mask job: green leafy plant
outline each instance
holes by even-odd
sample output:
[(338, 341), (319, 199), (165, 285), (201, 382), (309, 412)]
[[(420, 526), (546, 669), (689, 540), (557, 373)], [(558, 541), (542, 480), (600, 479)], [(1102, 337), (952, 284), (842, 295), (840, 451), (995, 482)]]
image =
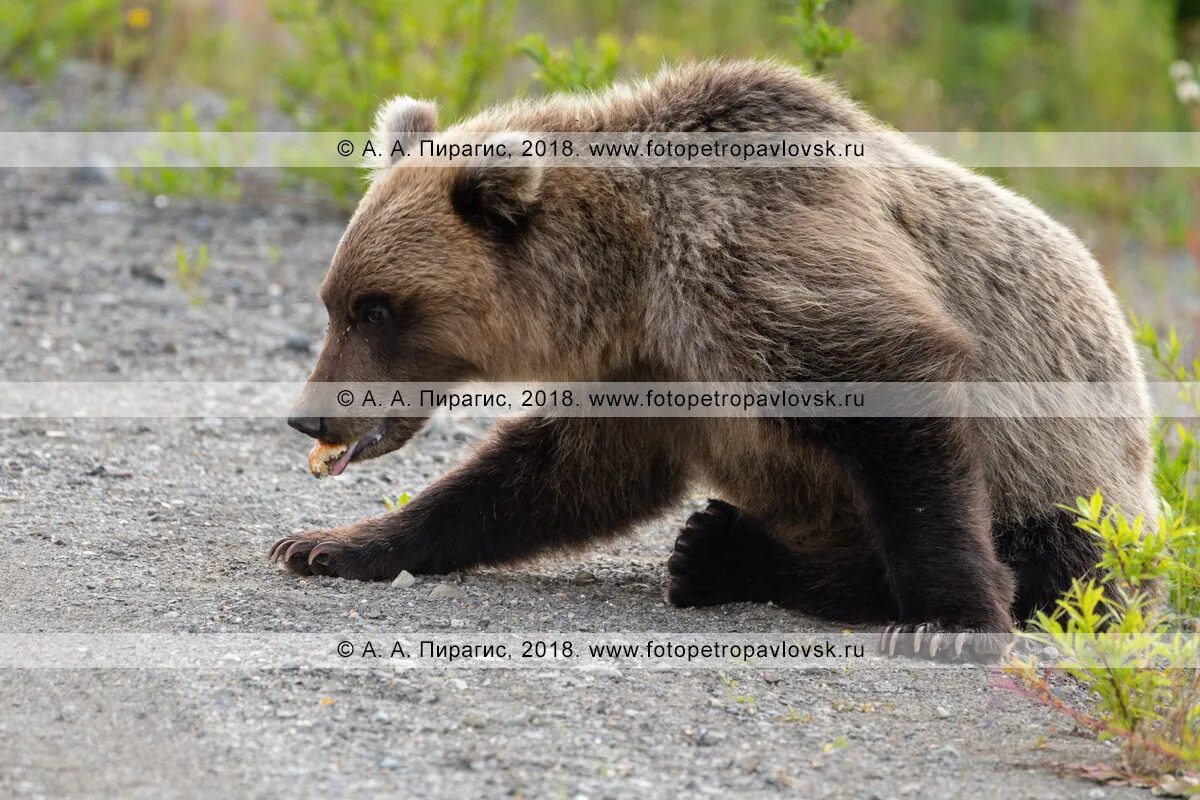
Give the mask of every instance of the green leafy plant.
[(582, 39), (576, 39), (569, 48), (552, 50), (544, 37), (539, 34), (529, 34), (518, 46), (518, 50), (537, 65), (533, 78), (547, 90), (569, 92), (592, 90), (612, 82), (620, 63), (622, 52), (621, 42), (614, 36), (607, 34), (598, 35), (590, 46)]
[(809, 724), (812, 720), (811, 712), (797, 712), (794, 707), (786, 703), (784, 705), (786, 712), (781, 716), (780, 721), (787, 724)]
[(1010, 668), (1039, 699), (1069, 714), (1078, 723), (1097, 732), (1100, 738), (1118, 740), (1124, 771), (1150, 781), (1187, 770), (1200, 770), (1200, 637), (1180, 627), (1185, 624), (1170, 608), (1157, 603), (1152, 586), (1175, 571), (1180, 549), (1195, 539), (1196, 531), (1175, 517), (1160, 517), (1153, 531), (1145, 529), (1142, 517), (1130, 520), (1116, 508), (1105, 508), (1100, 494), (1076, 501), (1077, 527), (1100, 542), (1103, 552), (1101, 579), (1082, 582), (1076, 580), (1051, 614), (1039, 613), (1026, 636), (1041, 644), (1055, 647), (1062, 657), (1054, 666), (1068, 673), (1094, 694), (1094, 707), (1090, 715), (1070, 709), (1057, 698), (1032, 661), (1018, 662)]
[(781, 22), (791, 30), (793, 43), (802, 56), (802, 62), (811, 70), (818, 73), (826, 71), (832, 63), (849, 51), (857, 42), (850, 30), (833, 25), (826, 18), (828, 0), (797, 0), (791, 13), (781, 18)]
[(724, 687), (726, 696), (738, 705), (746, 706), (752, 709), (757, 706), (757, 700), (754, 695), (744, 691), (739, 691), (739, 683), (737, 679), (725, 672), (721, 670), (719, 677)]
[[(1154, 428), (1155, 481), (1156, 489), (1169, 513), (1185, 525), (1200, 529), (1200, 433), (1197, 429), (1197, 421), (1194, 417), (1180, 421), (1158, 420)], [(1175, 383), (1179, 402), (1200, 417), (1200, 360), (1192, 358), (1189, 362), (1182, 355), (1183, 344), (1173, 327), (1161, 337), (1152, 325), (1142, 323), (1135, 318), (1133, 322), (1137, 340), (1144, 349), (1159, 376)], [(1166, 600), (1175, 614), (1186, 619), (1200, 619), (1200, 539), (1193, 539), (1179, 545), (1164, 587)]]
[(391, 498), (386, 496), (382, 498), (382, 503), (387, 511), (397, 511), (409, 503), (411, 498), (408, 492), (404, 491), (394, 498)]
[(838, 736), (832, 740), (823, 744), (820, 751), (824, 754), (830, 754), (849, 747), (849, 740), (844, 736)]
[[(1152, 527), (1141, 516), (1131, 520), (1117, 508), (1106, 507), (1100, 494), (1078, 499), (1073, 509), (1081, 535), (1093, 536), (1102, 547), (1098, 579), (1074, 583), (1050, 614), (1038, 614), (1026, 637), (1055, 648), (1062, 658), (1049, 667), (1063, 670), (1093, 693), (1094, 707), (1085, 713), (1070, 706), (1053, 692), (1045, 670), (1032, 659), (1014, 661), (1010, 668), (1027, 694), (1071, 717), (1076, 724), (1120, 745), (1122, 776), (1184, 796), (1200, 795), (1200, 554), (1200, 468), (1195, 423), (1157, 421), (1154, 428), (1155, 482), (1163, 506)], [(1160, 337), (1156, 329), (1134, 320), (1136, 337), (1161, 377), (1176, 383), (1180, 401), (1200, 413), (1200, 400), (1195, 391), (1200, 371), (1200, 361), (1183, 359), (1184, 344), (1172, 328)]]
[(188, 252), (182, 244), (177, 244), (175, 248), (175, 264), (173, 273), (174, 279), (179, 288), (188, 295), (189, 301), (192, 305), (199, 305), (203, 302), (202, 281), (208, 265), (209, 255), (208, 247), (205, 243), (198, 245), (194, 258), (189, 257)]
[[(194, 108), (190, 103), (183, 103), (176, 112), (162, 112), (158, 118), (159, 144), (138, 154), (143, 161), (150, 162), (148, 166), (118, 169), (118, 178), (131, 187), (154, 194), (196, 196), (223, 199), (237, 199), (242, 195), (243, 187), (234, 169), (221, 164), (237, 155), (231, 148), (229, 139), (216, 139), (204, 136)], [(207, 128), (217, 133), (228, 133), (254, 130), (254, 118), (243, 103), (235, 102)], [(158, 166), (153, 164), (169, 157), (182, 157), (196, 161), (196, 166)]]

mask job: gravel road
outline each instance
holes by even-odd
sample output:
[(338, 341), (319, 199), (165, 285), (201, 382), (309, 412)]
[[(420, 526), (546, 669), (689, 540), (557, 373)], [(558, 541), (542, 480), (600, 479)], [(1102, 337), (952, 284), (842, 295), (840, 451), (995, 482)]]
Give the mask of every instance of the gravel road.
[[(1142, 796), (1141, 790), (1089, 784), (1057, 768), (1111, 758), (1112, 750), (1003, 686), (996, 672), (897, 661), (885, 668), (797, 670), (728, 669), (650, 670), (627, 664), (600, 669), (319, 669), (228, 666), (202, 669), (0, 669), (0, 796), (309, 796), (388, 792), (417, 797), (676, 797), (680, 796), (1112, 798)], [(742, 604), (703, 610), (677, 610), (663, 604), (661, 584), (675, 529), (701, 496), (634, 536), (567, 559), (393, 587), (287, 575), (264, 558), (270, 544), (290, 531), (340, 523), (380, 512), (382, 495), (419, 490), (463, 455), (485, 431), (470, 421), (440, 420), (399, 453), (351, 468), (343, 480), (316, 482), (305, 471), (306, 440), (275, 419), (5, 420), (0, 431), (0, 633), (149, 634), (168, 640), (194, 634), (320, 634), (330, 641), (388, 640), (400, 632), (521, 633), (679, 632), (784, 634), (840, 628), (771, 607)], [(325, 323), (314, 293), (346, 218), (304, 196), (231, 203), (153, 199), (127, 191), (103, 169), (0, 172), (0, 260), (2, 271), (0, 378), (7, 380), (303, 380)], [(202, 242), (210, 251), (200, 302), (193, 304), (171, 276), (177, 244), (193, 251)], [(30, 126), (13, 108), (33, 101), (9, 91), (0, 103), (0, 129)], [(1062, 684), (1063, 697), (1083, 705), (1077, 687)]]

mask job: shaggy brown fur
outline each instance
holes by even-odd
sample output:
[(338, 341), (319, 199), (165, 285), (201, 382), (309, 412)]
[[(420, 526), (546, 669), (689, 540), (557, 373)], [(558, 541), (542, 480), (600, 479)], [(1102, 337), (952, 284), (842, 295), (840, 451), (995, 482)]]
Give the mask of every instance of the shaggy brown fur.
[[(313, 382), (492, 379), (710, 381), (1142, 381), (1142, 375), (1121, 313), (1094, 260), (1075, 237), (1025, 200), (978, 176), (899, 141), (891, 158), (913, 166), (773, 169), (497, 169), (482, 161), (463, 168), (410, 167), (379, 171), (343, 237), (322, 290), (331, 325)], [(284, 539), (271, 553), (291, 570), (373, 580), (507, 562), (621, 533), (676, 501), (692, 479), (714, 486), (722, 498), (689, 520), (670, 562), (669, 600), (684, 605), (764, 599), (837, 618), (930, 625), (930, 629), (1001, 631), (1045, 604), (1096, 560), (1087, 538), (1072, 531), (1054, 505), (1101, 487), (1109, 500), (1134, 513), (1153, 509), (1145, 419), (551, 419), (504, 423), (474, 457), (396, 513), (375, 520)], [(559, 97), (498, 107), (457, 126), (470, 131), (882, 131), (881, 125), (824, 84), (775, 63), (733, 62), (684, 67), (592, 97)], [(381, 110), (380, 123), (392, 138), (435, 127), (434, 108), (403, 97)], [(332, 417), (300, 426), (330, 443), (352, 443), (376, 421)], [(382, 440), (362, 454), (370, 458), (403, 445), (420, 423), (392, 419)]]

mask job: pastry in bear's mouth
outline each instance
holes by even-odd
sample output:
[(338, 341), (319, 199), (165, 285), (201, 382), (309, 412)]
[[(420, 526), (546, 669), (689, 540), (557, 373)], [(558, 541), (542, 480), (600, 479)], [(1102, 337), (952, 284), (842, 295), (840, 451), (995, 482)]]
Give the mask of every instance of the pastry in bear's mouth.
[(369, 447), (379, 442), (383, 436), (382, 426), (379, 426), (350, 445), (340, 444), (331, 444), (320, 441), (308, 453), (308, 465), (310, 473), (317, 478), (340, 475), (353, 460)]
[(307, 458), (309, 471), (315, 478), (322, 478), (331, 474), (331, 463), (337, 460), (348, 451), (347, 445), (334, 445), (318, 441), (309, 452)]

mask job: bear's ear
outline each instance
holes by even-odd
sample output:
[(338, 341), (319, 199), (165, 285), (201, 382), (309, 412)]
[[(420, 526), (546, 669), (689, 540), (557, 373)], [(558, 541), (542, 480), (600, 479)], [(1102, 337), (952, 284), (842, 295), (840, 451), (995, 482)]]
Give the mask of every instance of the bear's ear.
[(377, 169), (391, 166), (417, 147), (419, 134), (436, 132), (437, 128), (437, 109), (433, 103), (406, 96), (398, 96), (384, 103), (378, 110), (372, 135), (377, 147), (383, 146), (374, 165)]
[(489, 233), (505, 236), (515, 235), (538, 206), (541, 197), (544, 166), (539, 158), (522, 154), (527, 137), (517, 133), (502, 133), (489, 138), (484, 144), (484, 155), (476, 157), (463, 169), (454, 181), (451, 198), (455, 209), (467, 222)]

